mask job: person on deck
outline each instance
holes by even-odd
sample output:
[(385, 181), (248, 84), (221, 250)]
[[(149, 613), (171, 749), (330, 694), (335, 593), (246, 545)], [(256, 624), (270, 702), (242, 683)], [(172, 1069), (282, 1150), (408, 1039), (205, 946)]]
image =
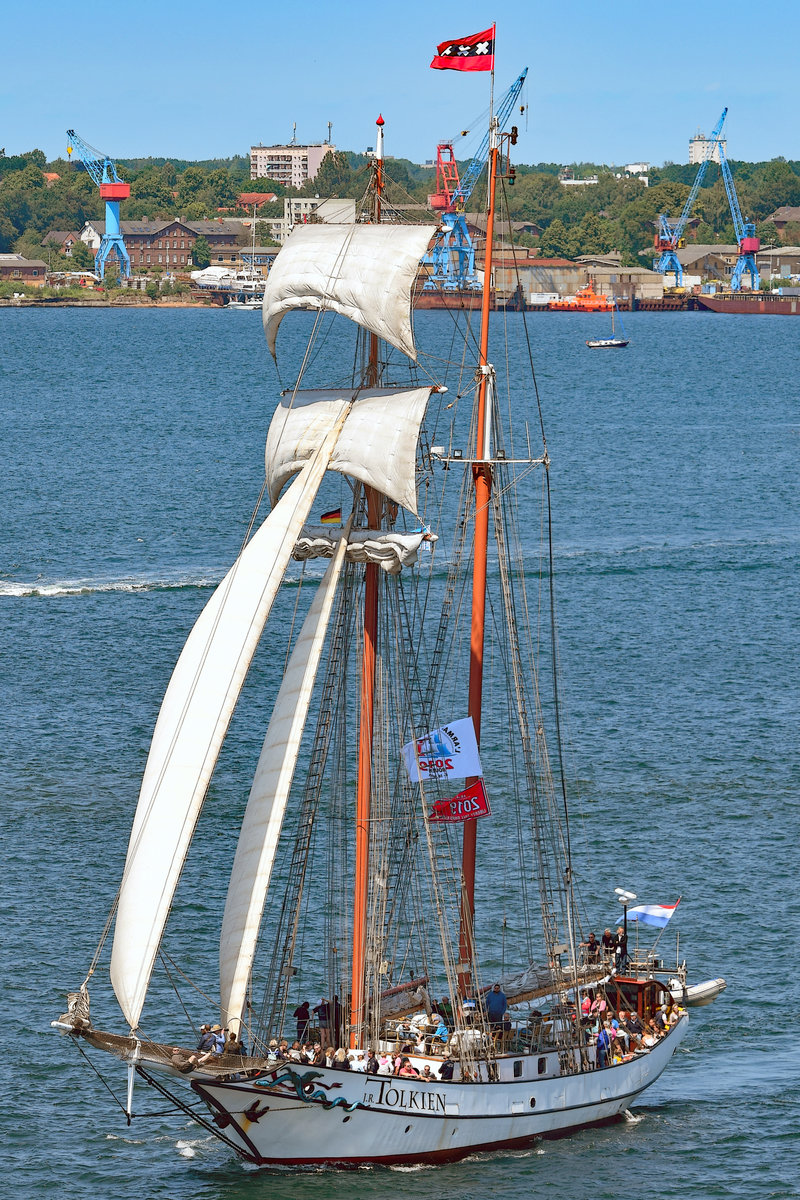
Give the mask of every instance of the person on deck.
[(243, 1041), (239, 1038), (235, 1032), (230, 1032), (224, 1046), (224, 1053), (233, 1055), (246, 1056), (247, 1052)]
[(379, 1074), (380, 1063), (375, 1051), (376, 1050), (370, 1048), (368, 1051), (365, 1070), (368, 1074), (375, 1075)]
[(611, 1046), (611, 1039), (607, 1030), (603, 1024), (597, 1034), (596, 1049), (596, 1064), (598, 1069), (604, 1068), (607, 1064), (609, 1057)]
[(398, 1072), (398, 1076), (403, 1077), (416, 1078), (420, 1077), (419, 1073), (407, 1057), (403, 1056), (400, 1067)]
[(444, 1059), (439, 1070), (439, 1079), (445, 1081), (451, 1081), (453, 1077), (455, 1064), (448, 1050), (444, 1051)]
[(193, 1070), (197, 1066), (199, 1061), (197, 1055), (189, 1052), (178, 1047), (173, 1047), (171, 1054), (171, 1063), (172, 1067), (181, 1073), (187, 1073)]
[(437, 1013), (433, 1013), (431, 1019), (431, 1023), (434, 1027), (432, 1035), (432, 1041), (437, 1042), (446, 1043), (448, 1038), (448, 1028), (442, 1016)]
[(600, 944), (597, 942), (595, 932), (590, 932), (587, 942), (581, 944), (581, 948), (585, 949), (585, 956), (587, 964), (593, 964), (599, 961), (601, 950)]
[(330, 1005), (327, 999), (323, 997), (318, 1005), (314, 1007), (313, 1012), (317, 1015), (320, 1032), (320, 1043), (323, 1049), (326, 1049), (330, 1043), (329, 1022), (330, 1024)]
[(613, 957), (616, 947), (616, 940), (610, 929), (606, 927), (601, 939), (601, 945), (604, 958), (608, 959)]
[(627, 937), (624, 929), (621, 925), (617, 930), (614, 949), (615, 962), (615, 966), (618, 972), (625, 968), (628, 962)]
[(487, 994), (485, 1000), (485, 1005), (488, 1018), (492, 1032), (497, 1032), (502, 1030), (504, 1016), (508, 1008), (508, 1004), (506, 996), (502, 991), (498, 981)]
[(197, 1051), (203, 1053), (213, 1049), (216, 1041), (216, 1036), (212, 1031), (210, 1024), (205, 1024), (200, 1026), (200, 1039), (197, 1046)]
[(213, 1039), (213, 1042), (209, 1049), (212, 1054), (223, 1054), (225, 1043), (225, 1034), (220, 1024), (216, 1023), (211, 1028), (210, 1034)]
[(627, 1053), (630, 1040), (628, 1032), (620, 1019), (612, 1017), (611, 1022), (614, 1040), (620, 1044)]
[[(628, 1032), (636, 1037), (640, 1037), (644, 1031), (644, 1026), (638, 1015), (632, 1011), (628, 1011), (625, 1015), (624, 1025)], [(621, 1012), (620, 1017), (624, 1016)]]
[(306, 1040), (308, 1027), (310, 1020), (310, 1005), (309, 1001), (303, 1001), (294, 1011), (293, 1015), (297, 1023), (297, 1041), (302, 1044)]

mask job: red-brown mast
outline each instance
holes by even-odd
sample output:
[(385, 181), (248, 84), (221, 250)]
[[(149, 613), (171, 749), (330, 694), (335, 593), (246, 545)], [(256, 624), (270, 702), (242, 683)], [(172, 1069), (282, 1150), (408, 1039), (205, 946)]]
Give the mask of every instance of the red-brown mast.
[[(489, 450), (487, 429), (491, 414), (486, 411), (490, 400), (488, 362), (489, 317), (491, 303), (492, 252), (497, 168), (499, 151), (496, 126), (493, 119), (488, 167), (488, 204), (479, 357), (479, 380), (475, 461), (472, 467), (475, 491), (475, 520), (468, 709), (474, 725), (476, 737), (480, 745), (481, 723), (489, 514), (492, 480), (491, 466), (484, 459)], [(461, 997), (468, 995), (471, 988), (471, 971), (474, 923), (474, 897), (477, 820), (464, 822), (462, 858), (462, 892), (459, 943), (458, 986)]]
[[(356, 829), (350, 1034), (349, 1043), (352, 1049), (362, 1044), (366, 987), (365, 970), (367, 926), (369, 848), (376, 653), (378, 630), (379, 567), (372, 562), (365, 566), (365, 587), (357, 789), (356, 798)], [(373, 163), (373, 221), (379, 223), (381, 219), (381, 194), (383, 186), (383, 118), (379, 115), (375, 157)], [(381, 525), (382, 496), (369, 485), (366, 489), (368, 527), (375, 530)], [(370, 333), (367, 385), (374, 388), (378, 383), (378, 337)]]

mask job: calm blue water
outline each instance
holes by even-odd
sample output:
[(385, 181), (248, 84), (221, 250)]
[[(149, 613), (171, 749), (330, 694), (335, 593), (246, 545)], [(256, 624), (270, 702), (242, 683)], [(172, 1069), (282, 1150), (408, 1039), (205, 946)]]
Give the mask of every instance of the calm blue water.
[[(0, 433), (3, 451), (0, 587), (5, 1005), (8, 1034), (1, 1059), (4, 1181), (10, 1195), (218, 1200), (441, 1197), (571, 1200), (632, 1200), (679, 1191), (694, 1198), (795, 1197), (798, 1086), (795, 881), (797, 872), (798, 708), (800, 389), (796, 321), (701, 314), (633, 314), (626, 320), (634, 342), (627, 352), (589, 352), (583, 340), (598, 329), (597, 318), (575, 315), (532, 316), (531, 329), (553, 469), (561, 641), (576, 801), (573, 841), (581, 872), (581, 894), (599, 929), (614, 919), (613, 886), (630, 886), (644, 899), (680, 904), (681, 944), (696, 980), (723, 974), (729, 989), (713, 1007), (694, 1011), (685, 1049), (627, 1122), (537, 1147), (439, 1169), (288, 1177), (248, 1169), (201, 1131), (177, 1118), (139, 1119), (131, 1129), (70, 1043), (48, 1029), (66, 991), (82, 980), (117, 884), (150, 731), (182, 638), (237, 550), (262, 479), (264, 439), (278, 384), (256, 317), (214, 311), (5, 311), (0, 312)], [(178, 902), (189, 927), (188, 960), (213, 955), (224, 879), (212, 856), (190, 864)], [(232, 847), (231, 795), (242, 801), (235, 759), (214, 779), (206, 817), (227, 857)], [(432, 312), (418, 317), (420, 341), (443, 356), (450, 351), (449, 317)], [(491, 891), (484, 887), (483, 910), (491, 919)], [(116, 1024), (111, 1007), (93, 1014)], [(122, 1071), (107, 1078), (122, 1093)]]

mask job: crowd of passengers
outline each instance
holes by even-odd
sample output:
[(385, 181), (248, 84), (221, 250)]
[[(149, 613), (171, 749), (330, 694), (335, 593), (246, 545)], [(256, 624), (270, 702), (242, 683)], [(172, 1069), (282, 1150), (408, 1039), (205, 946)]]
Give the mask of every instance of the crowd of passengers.
[[(480, 1011), (468, 1000), (458, 1012), (458, 1028), (452, 1030), (452, 1008), (446, 996), (439, 1005), (443, 1011), (424, 1014), (397, 1024), (394, 1033), (396, 1048), (391, 1051), (352, 1051), (330, 1043), (330, 1024), (320, 1024), (320, 1040), (311, 1042), (301, 1038), (310, 1028), (309, 1004), (302, 1004), (294, 1014), (298, 1024), (298, 1038), (290, 1044), (287, 1039), (272, 1039), (263, 1058), (269, 1064), (289, 1063), (379, 1075), (448, 1080), (453, 1078), (455, 1062), (466, 1048), (477, 1054), (486, 1047), (488, 1037), (507, 1034), (511, 1028), (507, 999), (497, 983), (482, 999)], [(663, 1005), (652, 1018), (642, 1019), (633, 1011), (613, 1010), (604, 992), (589, 989), (580, 1004), (581, 1024), (596, 1047), (596, 1066), (600, 1068), (624, 1062), (651, 1048), (679, 1021), (683, 1011), (674, 1001)], [(172, 1064), (183, 1072), (210, 1063), (219, 1055), (247, 1056), (247, 1049), (237, 1034), (216, 1024), (201, 1026), (199, 1044), (194, 1055), (173, 1046)], [(417, 1069), (410, 1056), (432, 1056), (443, 1059), (435, 1074), (429, 1063)], [(472, 1078), (464, 1066), (459, 1077), (463, 1080)]]
[(684, 1011), (673, 1001), (663, 1004), (650, 1019), (646, 1019), (631, 1011), (614, 1010), (603, 993), (589, 990), (581, 1002), (581, 1022), (596, 1047), (596, 1066), (600, 1068), (625, 1062), (650, 1049), (678, 1023)]

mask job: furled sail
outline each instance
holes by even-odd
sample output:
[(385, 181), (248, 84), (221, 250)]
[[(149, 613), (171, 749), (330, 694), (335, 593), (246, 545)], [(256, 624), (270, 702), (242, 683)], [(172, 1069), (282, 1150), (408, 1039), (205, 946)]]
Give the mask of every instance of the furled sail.
[(340, 542), (311, 605), (285, 671), (270, 720), (241, 827), (225, 906), (220, 939), (220, 980), (222, 1016), (229, 1026), (239, 1028), (265, 901), (282, 824), (335, 593), (345, 558), (346, 536)]
[(300, 531), (309, 514), (345, 417), (334, 410), (320, 447), (244, 549), (199, 616), (180, 655), (161, 706), (143, 778), (120, 891), (110, 972), (115, 994), (132, 1029), (137, 1027), (161, 937), (205, 793), (246, 673)]
[(382, 570), (391, 575), (399, 574), (402, 568), (415, 564), (420, 545), (424, 542), (431, 544), (438, 541), (438, 536), (425, 527), (410, 533), (376, 530), (334, 531), (324, 526), (305, 526), (301, 532), (293, 553), (294, 558), (301, 561), (316, 558), (331, 558), (342, 540), (346, 543), (346, 561), (378, 564)]
[(434, 225), (337, 225), (320, 223), (296, 226), (278, 255), (268, 277), (263, 307), (263, 322), (269, 350), (274, 357), (278, 326), (286, 313), (293, 309), (330, 310), (344, 315), (391, 344), (411, 358), (416, 358), (411, 322), (411, 295), (421, 260), (436, 229)]
[(274, 504), (287, 481), (317, 449), (329, 422), (331, 407), (341, 411), (348, 405), (350, 409), (330, 462), (330, 469), (349, 475), (374, 488), (416, 515), (416, 452), (421, 422), (432, 389), (427, 386), (413, 389), (366, 389), (355, 392), (327, 390), (300, 391), (284, 395), (272, 419), (266, 443), (266, 474), (270, 497)]

